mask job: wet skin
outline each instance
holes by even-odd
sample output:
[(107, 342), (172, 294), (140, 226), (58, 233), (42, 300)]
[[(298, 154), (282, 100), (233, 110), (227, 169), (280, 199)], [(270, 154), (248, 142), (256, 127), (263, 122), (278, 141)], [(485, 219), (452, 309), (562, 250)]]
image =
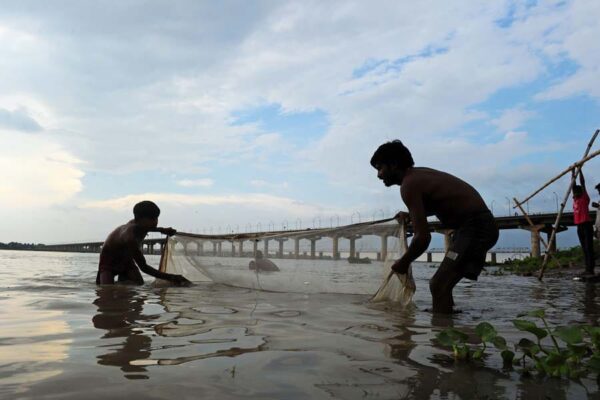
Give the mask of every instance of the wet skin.
[(111, 232), (103, 244), (100, 256), (99, 273), (97, 283), (102, 284), (114, 284), (114, 279), (118, 275), (119, 283), (133, 284), (140, 285), (144, 283), (140, 270), (154, 277), (172, 282), (177, 285), (190, 285), (189, 281), (180, 275), (163, 273), (148, 265), (142, 251), (142, 243), (148, 232), (159, 232), (171, 236), (177, 232), (171, 228), (157, 228), (158, 218), (142, 218), (138, 220), (132, 220), (125, 224), (118, 227)]
[[(395, 165), (377, 165), (378, 178), (382, 180), (386, 186), (399, 185), (401, 189), (401, 196), (408, 209), (408, 213), (414, 230), (414, 235), (406, 253), (393, 264), (392, 269), (398, 273), (406, 273), (411, 263), (428, 249), (431, 238), (427, 221), (427, 216), (436, 216), (447, 228), (458, 228), (469, 216), (489, 210), (480, 194), (470, 185), (464, 181), (450, 174), (429, 168), (421, 167), (401, 168)], [(432, 294), (434, 312), (450, 313), (454, 304), (452, 297), (452, 291), (454, 287), (462, 277), (462, 273), (454, 268), (440, 268), (429, 283)]]

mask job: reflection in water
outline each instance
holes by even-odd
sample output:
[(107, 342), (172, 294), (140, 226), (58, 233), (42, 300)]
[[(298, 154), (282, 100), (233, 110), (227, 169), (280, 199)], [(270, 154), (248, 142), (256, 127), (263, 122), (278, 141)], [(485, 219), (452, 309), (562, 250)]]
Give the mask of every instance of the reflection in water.
[[(116, 344), (107, 345), (111, 352), (98, 356), (98, 364), (103, 365), (118, 366), (125, 373), (125, 377), (129, 379), (148, 379), (147, 374), (140, 374), (146, 371), (146, 367), (132, 364), (133, 360), (142, 360), (150, 357), (151, 338), (145, 334), (139, 327), (141, 321), (147, 321), (156, 317), (150, 316), (144, 316), (143, 311), (145, 300), (144, 296), (133, 288), (118, 285), (98, 287), (96, 291), (97, 299), (93, 302), (97, 307), (97, 313), (92, 319), (94, 327), (107, 331), (101, 339), (109, 339)], [(114, 342), (118, 338), (123, 338), (124, 340)]]
[(68, 325), (63, 319), (64, 312), (53, 310), (37, 310), (31, 305), (44, 300), (32, 301), (32, 297), (20, 296), (2, 298), (0, 310), (0, 398), (7, 398), (6, 394), (14, 392), (26, 392), (31, 384), (57, 376), (63, 373), (62, 363), (68, 356), (69, 345), (73, 342), (69, 337), (71, 331)]

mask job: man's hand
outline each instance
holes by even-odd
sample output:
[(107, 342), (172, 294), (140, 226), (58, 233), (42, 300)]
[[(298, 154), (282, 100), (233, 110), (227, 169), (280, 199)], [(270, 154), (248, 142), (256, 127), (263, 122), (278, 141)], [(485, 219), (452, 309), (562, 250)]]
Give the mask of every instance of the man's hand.
[(401, 258), (394, 263), (391, 268), (395, 273), (402, 274), (407, 274), (408, 270), (410, 266), (410, 262), (404, 260), (406, 259), (402, 258)]
[(408, 221), (409, 219), (409, 213), (403, 211), (399, 211), (394, 217), (399, 223)]
[(168, 236), (172, 236), (176, 234), (177, 232), (176, 230), (170, 227), (168, 228), (158, 228), (157, 231)]
[(192, 285), (192, 282), (191, 282), (181, 275), (174, 275), (172, 279), (172, 281), (176, 286), (180, 286), (187, 287)]

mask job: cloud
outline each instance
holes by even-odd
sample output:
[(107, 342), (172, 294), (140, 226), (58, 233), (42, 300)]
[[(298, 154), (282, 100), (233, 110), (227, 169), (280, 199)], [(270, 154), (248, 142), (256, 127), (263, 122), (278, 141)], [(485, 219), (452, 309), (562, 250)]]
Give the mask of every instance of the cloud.
[(600, 31), (597, 21), (600, 11), (600, 3), (586, 1), (554, 2), (541, 2), (527, 10), (520, 11), (519, 20), (514, 29), (514, 37), (518, 36), (525, 40), (529, 41), (531, 48), (547, 57), (553, 68), (560, 68), (565, 64), (569, 64), (574, 71), (545, 88), (541, 89), (535, 98), (539, 100), (557, 100), (579, 95), (585, 95), (600, 99), (600, 53), (594, 50)]
[(59, 145), (38, 136), (23, 136), (0, 131), (0, 141), (4, 144), (0, 149), (0, 170), (4, 171), (0, 184), (0, 204), (6, 207), (20, 209), (31, 207), (46, 207), (64, 202), (72, 198), (83, 189), (82, 180), (84, 173), (81, 169), (82, 162)]
[(182, 207), (189, 210), (193, 206), (233, 206), (254, 209), (267, 210), (273, 212), (283, 212), (283, 215), (298, 217), (299, 216), (313, 216), (322, 213), (340, 213), (341, 209), (314, 205), (290, 198), (257, 193), (224, 195), (220, 196), (204, 195), (194, 195), (171, 193), (146, 193), (142, 194), (134, 194), (105, 200), (91, 201), (82, 204), (80, 208), (97, 209), (103, 209), (117, 211), (130, 210), (137, 202), (150, 199), (160, 205), (165, 204), (176, 207)]
[(197, 179), (193, 180), (187, 179), (177, 181), (177, 184), (184, 187), (211, 187), (214, 183), (213, 179), (207, 178), (203, 178), (201, 179)]
[(251, 180), (249, 183), (252, 187), (259, 188), (282, 189), (286, 189), (290, 187), (289, 186), (288, 182), (275, 183), (262, 180)]
[(525, 110), (519, 107), (515, 108), (509, 109), (503, 111), (501, 115), (497, 118), (491, 120), (490, 123), (496, 126), (498, 130), (503, 132), (512, 131), (521, 127), (523, 123), (532, 117), (536, 114), (534, 112)]
[(19, 109), (12, 111), (0, 108), (0, 128), (10, 129), (13, 130), (27, 132), (37, 132), (43, 129), (42, 128), (35, 119), (32, 118), (25, 109)]

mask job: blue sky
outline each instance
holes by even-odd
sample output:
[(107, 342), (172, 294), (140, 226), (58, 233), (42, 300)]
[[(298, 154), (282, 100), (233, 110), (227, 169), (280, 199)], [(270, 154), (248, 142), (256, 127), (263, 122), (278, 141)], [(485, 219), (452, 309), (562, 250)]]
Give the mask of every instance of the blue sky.
[[(507, 198), (523, 197), (580, 157), (594, 130), (599, 127), (600, 57), (598, 50), (600, 5), (590, 1), (486, 2), (351, 2), (211, 2), (177, 1), (176, 6), (163, 2), (121, 1), (105, 7), (74, 1), (58, 1), (49, 6), (33, 1), (6, 3), (0, 11), (0, 83), (0, 164), (6, 172), (0, 183), (0, 240), (47, 242), (102, 240), (113, 227), (128, 219), (135, 201), (152, 198), (162, 207), (161, 223), (183, 230), (203, 231), (221, 226), (244, 227), (301, 220), (305, 228), (317, 221), (349, 223), (352, 215), (365, 219), (390, 215), (404, 208), (397, 188), (384, 188), (368, 163), (373, 152), (384, 140), (401, 139), (411, 150), (418, 165), (445, 170), (473, 183), (498, 216), (508, 213)], [(554, 211), (557, 196), (563, 197), (567, 181), (561, 180), (530, 202), (531, 212)], [(500, 245), (528, 245), (527, 233), (504, 233)], [(589, 183), (600, 182), (597, 160), (585, 169)], [(559, 245), (575, 244), (573, 233), (559, 236)]]

